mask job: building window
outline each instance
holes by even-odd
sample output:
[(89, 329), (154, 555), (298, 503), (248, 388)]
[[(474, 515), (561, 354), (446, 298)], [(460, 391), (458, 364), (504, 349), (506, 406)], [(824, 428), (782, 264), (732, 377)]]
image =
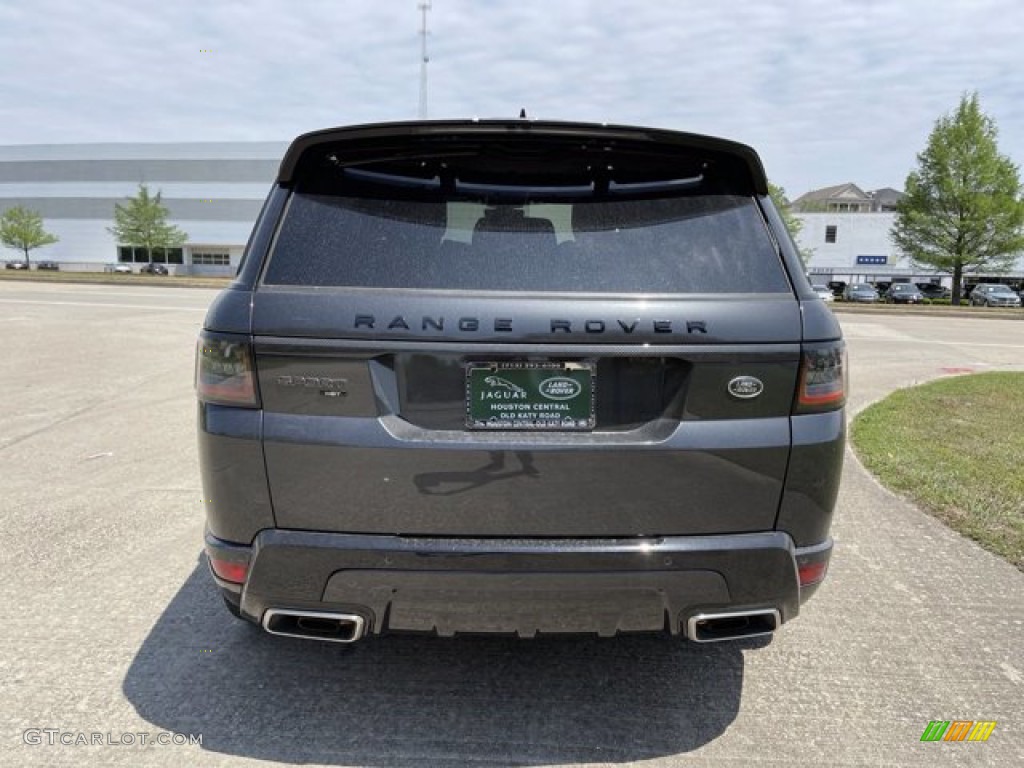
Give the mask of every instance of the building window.
[(230, 254), (222, 252), (205, 252), (193, 251), (192, 256), (192, 265), (230, 266)]
[[(179, 248), (164, 249), (155, 247), (152, 251), (152, 261), (156, 263), (184, 264), (183, 249)], [(118, 246), (118, 257), (121, 262), (147, 263), (149, 259), (146, 249), (142, 247)]]
[(827, 225), (825, 229), (825, 243), (837, 243), (837, 225)]

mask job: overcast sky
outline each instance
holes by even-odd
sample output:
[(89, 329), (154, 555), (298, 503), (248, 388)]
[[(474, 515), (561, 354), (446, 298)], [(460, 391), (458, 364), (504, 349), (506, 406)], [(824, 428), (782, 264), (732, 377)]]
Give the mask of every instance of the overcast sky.
[[(1024, 162), (1024, 7), (1022, 0), (599, 0), (434, 0), (429, 18), (429, 117), (497, 117), (517, 115), (521, 106), (533, 117), (643, 124), (724, 136), (750, 143), (761, 153), (770, 177), (794, 197), (812, 188), (853, 181), (867, 189), (902, 185), (936, 118), (955, 107), (963, 91), (978, 90), (983, 109), (999, 123), (1001, 150), (1020, 165)], [(416, 117), (419, 98), (419, 15), (416, 0), (135, 0), (0, 0), (0, 144), (154, 141), (289, 140), (301, 132), (336, 125)]]

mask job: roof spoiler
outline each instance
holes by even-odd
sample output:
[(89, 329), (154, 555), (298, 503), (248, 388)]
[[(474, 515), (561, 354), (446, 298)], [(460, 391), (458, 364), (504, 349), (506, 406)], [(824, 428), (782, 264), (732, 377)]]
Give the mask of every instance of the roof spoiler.
[(729, 192), (768, 195), (767, 179), (760, 159), (755, 150), (745, 144), (714, 137), (653, 128), (556, 121), (507, 120), (458, 120), (391, 122), (333, 128), (300, 135), (292, 142), (280, 165), (277, 182), (288, 187), (304, 175), (307, 165), (328, 154), (340, 167), (353, 168), (391, 161), (408, 161), (420, 158), (466, 158), (479, 148), (500, 144), (504, 149), (529, 154), (542, 146), (555, 146), (560, 154), (594, 158), (615, 156), (620, 158), (656, 154), (689, 158), (714, 167), (719, 177), (728, 179)]

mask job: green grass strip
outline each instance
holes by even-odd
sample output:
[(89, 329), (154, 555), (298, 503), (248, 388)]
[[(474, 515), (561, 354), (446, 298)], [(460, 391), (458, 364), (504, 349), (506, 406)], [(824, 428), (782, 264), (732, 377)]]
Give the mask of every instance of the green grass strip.
[(1024, 572), (1024, 373), (988, 373), (947, 378), (897, 392), (861, 412), (852, 423), (851, 440), (862, 462), (885, 485), (903, 495), (956, 530), (1003, 557)]
[(158, 276), (142, 274), (120, 274), (100, 272), (26, 272), (5, 270), (0, 264), (0, 280), (45, 283), (66, 283), (128, 285), (161, 285), (169, 287), (220, 288), (227, 286), (231, 278), (190, 276)]

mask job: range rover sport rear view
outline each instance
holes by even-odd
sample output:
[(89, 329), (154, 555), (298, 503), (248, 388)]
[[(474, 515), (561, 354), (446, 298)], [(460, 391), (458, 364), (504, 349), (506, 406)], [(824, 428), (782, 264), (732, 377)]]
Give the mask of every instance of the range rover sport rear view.
[(199, 448), (207, 510), (206, 550), (214, 579), (232, 611), (272, 633), (345, 642), (390, 631), (512, 634), (666, 632), (703, 642), (771, 633), (793, 617), (824, 578), (832, 548), (829, 529), (840, 477), (845, 433), (845, 349), (837, 322), (806, 281), (799, 257), (768, 195), (766, 176), (754, 149), (722, 139), (647, 128), (520, 120), (391, 123), (333, 129), (301, 136), (288, 148), (237, 275), (209, 309), (198, 346)]

